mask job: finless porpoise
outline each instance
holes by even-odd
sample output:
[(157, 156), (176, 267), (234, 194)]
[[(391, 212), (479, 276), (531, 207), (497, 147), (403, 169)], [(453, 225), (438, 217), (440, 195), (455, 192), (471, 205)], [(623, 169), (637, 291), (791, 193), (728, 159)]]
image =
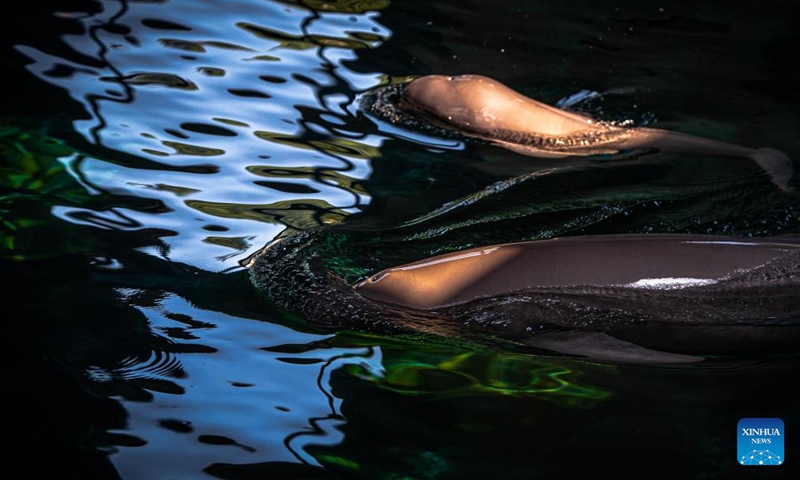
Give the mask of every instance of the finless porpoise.
[(751, 159), (767, 172), (773, 183), (783, 190), (789, 190), (789, 181), (793, 172), (793, 162), (784, 152), (770, 148), (752, 148), (667, 130), (644, 127), (620, 127), (548, 105), (521, 94), (494, 79), (479, 75), (462, 75), (456, 76), (430, 75), (415, 79), (406, 86), (398, 102), (399, 109), (415, 114), (441, 128), (456, 131), (468, 137), (477, 138), (526, 155), (541, 157), (557, 157), (581, 155), (611, 154), (626, 150), (651, 149), (671, 153), (720, 157), (739, 157)]

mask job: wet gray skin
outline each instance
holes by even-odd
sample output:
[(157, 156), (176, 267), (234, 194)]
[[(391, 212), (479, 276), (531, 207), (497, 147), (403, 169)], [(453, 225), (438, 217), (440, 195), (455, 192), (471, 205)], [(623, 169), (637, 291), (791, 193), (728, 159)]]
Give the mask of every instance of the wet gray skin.
[(800, 244), (789, 241), (688, 235), (630, 235), (569, 237), (475, 248), (430, 258), (381, 271), (355, 286), (358, 293), (371, 299), (412, 308), (429, 310), (461, 304), (485, 297), (492, 297), (529, 288), (594, 286), (601, 287), (622, 287), (632, 289), (676, 289), (712, 285), (753, 270), (800, 251)]
[(556, 108), (526, 97), (493, 79), (478, 75), (455, 76), (431, 75), (418, 78), (409, 83), (399, 100), (399, 108), (413, 113), (438, 126), (457, 131), (467, 136), (489, 141), (499, 146), (527, 155), (541, 157), (556, 157), (616, 153), (622, 150), (647, 149), (690, 155), (749, 158), (757, 163), (770, 177), (773, 183), (783, 190), (789, 190), (789, 183), (793, 170), (793, 162), (782, 152), (769, 148), (756, 149), (671, 131), (649, 128), (625, 128), (612, 126), (581, 115)]

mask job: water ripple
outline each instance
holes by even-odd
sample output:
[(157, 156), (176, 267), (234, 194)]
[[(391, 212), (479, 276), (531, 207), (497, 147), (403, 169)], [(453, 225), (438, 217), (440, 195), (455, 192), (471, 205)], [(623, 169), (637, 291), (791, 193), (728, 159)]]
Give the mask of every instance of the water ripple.
[(139, 336), (123, 337), (93, 336), (78, 332), (68, 332), (59, 349), (52, 351), (51, 361), (63, 371), (86, 376), (96, 382), (104, 383), (122, 380), (147, 379), (182, 379), (187, 375), (175, 353), (165, 346), (165, 339), (150, 339)]

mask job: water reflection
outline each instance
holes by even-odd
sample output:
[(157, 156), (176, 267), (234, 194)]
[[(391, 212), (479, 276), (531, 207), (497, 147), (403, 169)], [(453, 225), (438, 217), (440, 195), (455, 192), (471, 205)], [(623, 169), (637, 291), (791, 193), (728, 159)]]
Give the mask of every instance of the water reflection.
[[(74, 285), (36, 286), (54, 294), (38, 317), (52, 327), (44, 331), (48, 361), (59, 375), (79, 380), (88, 392), (124, 406), (124, 414), (91, 423), (100, 425), (98, 432), (83, 432), (86, 448), (113, 452), (113, 467), (125, 478), (151, 477), (157, 464), (159, 476), (180, 477), (218, 463), (270, 462), (285, 465), (320, 465), (308, 452), (308, 445), (334, 445), (342, 441), (340, 400), (330, 392), (330, 373), (349, 363), (380, 366), (380, 354), (372, 347), (327, 345), (329, 337), (279, 326), (262, 301), (253, 299), (247, 276), (215, 277), (207, 273), (232, 269), (286, 227), (300, 229), (337, 222), (370, 202), (361, 182), (370, 173), (382, 136), (366, 134), (348, 108), (357, 90), (376, 83), (376, 75), (351, 73), (342, 63), (353, 58), (353, 50), (376, 47), (390, 33), (376, 22), (372, 9), (386, 6), (383, 2), (316, 2), (320, 12), (292, 3), (243, 1), (226, 4), (223, 11), (215, 2), (109, 2), (87, 5), (92, 11), (61, 13), (82, 27), (82, 32), (62, 37), (68, 50), (21, 44), (16, 49), (32, 60), (27, 69), (39, 78), (64, 89), (89, 115), (73, 122), (84, 141), (64, 144), (16, 130), (6, 130), (2, 140), (19, 155), (9, 169), (27, 184), (11, 185), (16, 192), (1, 200), (18, 214), (4, 218), (4, 258), (46, 256), (56, 272), (69, 272)], [(76, 237), (54, 250), (24, 242), (32, 233), (67, 231), (73, 227)], [(60, 261), (73, 250), (80, 275)], [(27, 216), (19, 208), (27, 197), (38, 210)], [(285, 351), (284, 345), (309, 345), (304, 352)], [(241, 307), (242, 296), (256, 305)], [(62, 321), (56, 309), (71, 313)], [(43, 224), (37, 231), (28, 216)], [(96, 308), (82, 306), (90, 298)]]
[[(424, 349), (412, 350), (399, 346), (383, 345), (382, 368), (378, 372), (366, 370), (359, 364), (346, 365), (344, 370), (347, 374), (372, 383), (379, 387), (405, 395), (439, 399), (473, 396), (501, 396), (506, 395), (525, 396), (576, 408), (589, 408), (612, 396), (611, 392), (599, 388), (583, 385), (579, 379), (583, 376), (580, 362), (572, 363), (568, 360), (564, 363), (524, 354), (485, 352)], [(614, 370), (613, 366), (597, 366), (598, 369)]]
[[(343, 422), (339, 400), (328, 392), (329, 374), (345, 363), (372, 364), (381, 360), (372, 349), (363, 347), (343, 348), (330, 344), (330, 338), (303, 333), (196, 307), (179, 295), (165, 292), (154, 297), (143, 292), (127, 291), (127, 300), (144, 314), (152, 331), (187, 346), (203, 346), (203, 351), (214, 353), (210, 356), (201, 353), (181, 355), (181, 367), (187, 374), (185, 378), (171, 379), (182, 386), (181, 391), (154, 391), (147, 403), (131, 399), (121, 400), (131, 418), (125, 428), (115, 433), (144, 436), (146, 448), (135, 448), (118, 444), (113, 462), (120, 472), (138, 476), (148, 471), (147, 465), (159, 460), (161, 474), (175, 476), (190, 471), (198, 471), (223, 458), (226, 462), (249, 463), (257, 460), (317, 464), (304, 450), (307, 443), (336, 445), (342, 438), (338, 428)], [(300, 352), (290, 345), (307, 345)], [(185, 452), (179, 461), (175, 461), (176, 452)]]
[[(75, 128), (93, 145), (104, 148), (105, 155), (93, 158), (76, 157), (68, 160), (69, 170), (90, 190), (152, 199), (161, 206), (156, 209), (110, 207), (102, 210), (64, 205), (55, 209), (63, 220), (107, 228), (137, 229), (164, 228), (174, 233), (162, 238), (170, 259), (214, 270), (233, 268), (288, 225), (296, 229), (335, 221), (368, 205), (370, 197), (359, 184), (372, 171), (368, 161), (377, 157), (381, 137), (363, 133), (355, 116), (346, 110), (356, 91), (376, 84), (378, 75), (354, 73), (345, 66), (357, 49), (376, 48), (391, 33), (376, 21), (375, 9), (384, 8), (388, 2), (316, 2), (312, 5), (244, 0), (226, 4), (224, 9), (209, 1), (144, 2), (102, 1), (100, 11), (68, 13), (84, 29), (82, 34), (64, 35), (63, 42), (71, 48), (69, 56), (54, 54), (37, 46), (17, 45), (17, 49), (33, 61), (27, 68), (40, 78), (64, 89), (86, 109), (89, 119), (74, 121)], [(206, 228), (223, 222), (226, 230), (210, 237)], [(308, 172), (304, 175), (285, 175), (298, 169)], [(120, 158), (116, 152), (133, 155)]]

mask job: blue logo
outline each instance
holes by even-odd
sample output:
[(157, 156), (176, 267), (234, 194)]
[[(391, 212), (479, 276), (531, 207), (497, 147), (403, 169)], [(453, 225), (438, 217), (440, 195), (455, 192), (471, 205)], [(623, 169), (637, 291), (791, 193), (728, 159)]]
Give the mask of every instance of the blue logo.
[(778, 466), (784, 464), (784, 442), (785, 434), (783, 421), (778, 418), (742, 418), (737, 424), (737, 460), (740, 465), (751, 466)]

